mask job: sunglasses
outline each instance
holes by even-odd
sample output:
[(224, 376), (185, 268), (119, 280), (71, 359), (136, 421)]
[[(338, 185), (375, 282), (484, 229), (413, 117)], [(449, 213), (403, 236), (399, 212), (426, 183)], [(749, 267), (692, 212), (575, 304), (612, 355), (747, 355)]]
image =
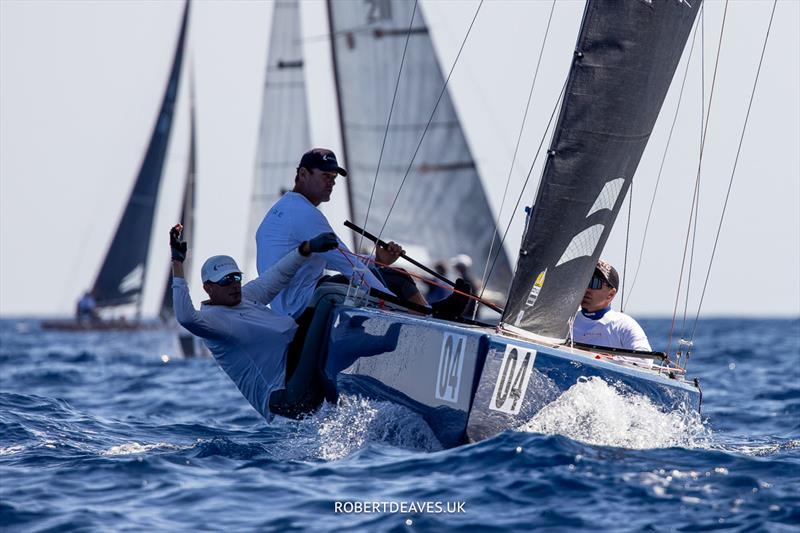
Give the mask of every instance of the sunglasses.
[(603, 285), (607, 285), (607, 282), (602, 278), (596, 275), (594, 275), (591, 279), (589, 283), (588, 288), (596, 290), (601, 289)]
[(230, 273), (218, 281), (214, 282), (216, 285), (224, 287), (237, 282), (241, 282), (242, 278), (242, 273)]

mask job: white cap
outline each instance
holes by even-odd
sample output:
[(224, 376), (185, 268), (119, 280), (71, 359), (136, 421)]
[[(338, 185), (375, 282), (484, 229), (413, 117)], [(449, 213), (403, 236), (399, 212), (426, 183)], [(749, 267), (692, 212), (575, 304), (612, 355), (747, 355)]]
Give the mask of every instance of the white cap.
[(451, 259), (451, 264), (455, 266), (462, 265), (466, 268), (470, 268), (473, 262), (470, 256), (465, 254), (459, 254)]
[(207, 259), (203, 265), (201, 270), (201, 274), (203, 282), (217, 282), (229, 274), (234, 273), (241, 273), (241, 271), (233, 258), (226, 255), (217, 255)]

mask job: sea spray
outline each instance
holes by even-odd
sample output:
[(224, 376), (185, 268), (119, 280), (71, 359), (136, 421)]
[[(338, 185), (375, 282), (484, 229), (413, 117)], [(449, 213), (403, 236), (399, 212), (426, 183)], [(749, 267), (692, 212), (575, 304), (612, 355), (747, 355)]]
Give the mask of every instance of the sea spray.
[(340, 397), (338, 407), (329, 407), (320, 411), (316, 416), (309, 418), (307, 423), (312, 424), (318, 436), (318, 453), (320, 458), (327, 460), (341, 459), (364, 447), (368, 442), (378, 442), (402, 448), (423, 451), (435, 451), (442, 448), (431, 430), (421, 417), (404, 407), (387, 402), (374, 401), (360, 397), (344, 395)]
[(666, 413), (659, 410), (647, 397), (637, 394), (625, 393), (616, 386), (609, 383), (598, 377), (581, 380), (552, 402), (545, 406), (530, 420), (518, 429), (521, 431), (562, 435), (588, 444), (639, 449), (704, 446), (710, 438), (710, 431), (704, 426), (698, 412), (682, 409)]

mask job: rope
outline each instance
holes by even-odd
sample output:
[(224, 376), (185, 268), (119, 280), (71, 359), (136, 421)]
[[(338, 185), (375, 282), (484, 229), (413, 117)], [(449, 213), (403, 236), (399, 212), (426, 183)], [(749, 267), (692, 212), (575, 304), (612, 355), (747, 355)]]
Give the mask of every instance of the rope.
[(633, 199), (633, 181), (631, 181), (629, 196), (628, 217), (627, 215), (626, 233), (625, 248), (623, 266), (623, 276), (622, 283), (620, 311), (624, 312), (625, 281), (626, 281), (627, 264), (629, 244), (631, 220), (632, 205)]
[[(697, 240), (696, 236), (698, 224), (700, 192), (698, 181), (696, 195), (697, 207), (695, 211), (692, 241), (689, 263), (689, 269), (684, 304), (684, 309), (681, 328), (681, 338), (685, 338), (686, 334), (686, 322), (688, 310), (689, 298), (691, 290), (691, 283), (694, 260), (694, 254)], [(705, 56), (701, 52), (701, 103), (700, 132), (704, 131), (706, 121), (705, 106)], [(701, 50), (705, 50), (705, 35), (704, 12), (701, 8)], [(702, 132), (701, 134), (701, 143), (702, 141)]]
[[(634, 274), (634, 278), (628, 291), (628, 298), (630, 301), (637, 280), (644, 254), (644, 249), (647, 235), (654, 208), (655, 202), (667, 156), (670, 147), (673, 134), (679, 113), (690, 64), (698, 29), (700, 25), (699, 23), (695, 28), (682, 82), (679, 94), (678, 101), (665, 148), (662, 157), (653, 194), (651, 200), (642, 239), (637, 265)], [(703, 12), (704, 3), (701, 9), (701, 16)]]
[(711, 105), (712, 105), (721, 49), (722, 40), (724, 33), (727, 11), (730, 0), (726, 0), (723, 15), (716, 58), (709, 99), (708, 120), (706, 120), (701, 139), (700, 152), (692, 204), (690, 211), (689, 223), (687, 230), (676, 296), (666, 353), (670, 352), (672, 338), (674, 333), (675, 322), (680, 294), (689, 240), (689, 236), (692, 226), (692, 221), (695, 209), (695, 203), (699, 186), (703, 158), (705, 141), (710, 121)]
[(777, 0), (773, 0), (773, 5), (770, 18), (765, 37), (757, 70), (753, 85), (742, 131), (739, 141), (736, 155), (729, 182), (725, 199), (716, 234), (711, 256), (708, 267), (698, 308), (690, 338), (693, 340), (707, 287), (724, 219), (741, 150), (755, 94), (772, 25), (777, 4)]
[[(348, 258), (348, 254), (350, 254), (360, 262), (369, 262), (369, 258), (365, 258), (340, 247), (337, 247), (337, 249), (345, 258), (350, 264), (353, 271), (353, 276), (351, 276), (350, 281), (348, 285), (348, 293), (352, 286), (355, 277), (356, 271), (356, 264)], [(361, 278), (360, 283), (365, 284), (368, 288), (372, 288), (366, 280), (366, 273), (361, 274)]]
[[(522, 119), (517, 140), (512, 158), (499, 212), (497, 218), (498, 223), (502, 216), (514, 167), (531, 102), (542, 59), (550, 28), (556, 2), (553, 0), (551, 7), (545, 32), (540, 50), (525, 109)], [(499, 228), (496, 224), (496, 229), (493, 233), (481, 281), (481, 287), (487, 287), (489, 266)], [(478, 308), (476, 306), (473, 312), (473, 320), (475, 319)]]
[[(457, 54), (432, 111), (412, 157), (399, 186), (397, 192), (387, 213), (384, 221), (378, 234), (378, 238), (381, 238), (388, 222), (390, 216), (394, 208), (407, 178), (411, 171), (415, 159), (421, 147), (423, 141), (447, 88), (449, 82), (455, 67), (459, 59), (476, 20), (484, 1), (485, 0), (481, 0), (478, 6)], [(377, 242), (373, 248), (373, 254), (377, 247)]]
[[(418, 2), (415, 0), (409, 25), (406, 37), (399, 70), (387, 120), (374, 177), (364, 221), (362, 227), (367, 227), (377, 181), (384, 151), (395, 104), (402, 73), (407, 50)], [(360, 250), (363, 243), (364, 236), (362, 232), (356, 250)]]

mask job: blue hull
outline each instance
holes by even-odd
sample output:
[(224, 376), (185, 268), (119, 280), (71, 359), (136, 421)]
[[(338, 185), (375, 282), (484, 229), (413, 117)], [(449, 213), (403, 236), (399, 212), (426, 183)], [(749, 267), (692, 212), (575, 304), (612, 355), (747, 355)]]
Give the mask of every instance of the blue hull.
[(597, 376), (625, 391), (644, 395), (665, 411), (683, 408), (700, 410), (701, 391), (694, 384), (651, 371), (594, 358), (591, 354), (563, 347), (556, 347), (496, 334), (494, 330), (376, 309), (337, 306), (332, 313), (326, 368), (327, 377), (336, 382), (338, 391), (401, 404), (421, 414), (445, 448), (488, 438), (500, 432), (523, 425), (545, 406), (582, 379)]

